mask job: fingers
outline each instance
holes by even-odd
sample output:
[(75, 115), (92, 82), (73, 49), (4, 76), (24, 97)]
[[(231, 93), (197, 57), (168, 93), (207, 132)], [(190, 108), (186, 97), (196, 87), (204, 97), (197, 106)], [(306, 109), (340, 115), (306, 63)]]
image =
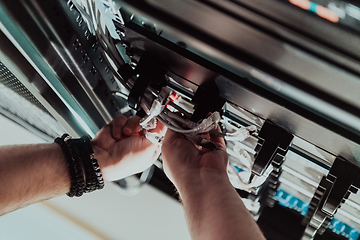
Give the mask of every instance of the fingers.
[(153, 129), (146, 130), (149, 132), (155, 132), (160, 134), (161, 135), (165, 135), (166, 128), (165, 127), (161, 122), (157, 120), (156, 127)]
[(163, 155), (167, 155), (167, 153), (172, 152), (172, 150), (174, 147), (174, 143), (177, 139), (182, 138), (184, 138), (183, 134), (177, 133), (169, 129), (166, 132), (162, 146), (162, 149)]
[[(221, 137), (213, 135), (210, 135), (210, 137), (211, 141), (218, 147), (216, 148), (226, 151), (226, 147), (224, 139)], [(216, 131), (221, 132), (221, 129), (219, 125), (218, 125), (216, 129)]]
[(95, 139), (103, 138), (103, 136), (109, 136), (107, 135), (111, 136), (113, 122), (109, 122), (111, 123), (107, 124), (100, 129), (100, 130), (96, 135)]
[(122, 136), (123, 128), (126, 124), (128, 121), (127, 117), (123, 115), (118, 115), (120, 116), (115, 117), (112, 122), (112, 135), (114, 139), (118, 141), (121, 140)]
[(139, 132), (141, 126), (139, 125), (140, 117), (138, 116), (131, 116), (127, 121), (124, 127), (122, 132), (127, 136), (132, 136), (130, 135), (135, 134)]
[(175, 159), (184, 157), (185, 154), (195, 156), (198, 151), (198, 150), (193, 143), (186, 138), (183, 134), (179, 133), (173, 131), (168, 129), (165, 135), (164, 141), (162, 145), (162, 149), (163, 157), (168, 159), (172, 158)]
[(157, 121), (157, 125), (155, 129), (155, 131), (159, 133), (163, 132), (165, 134), (166, 129), (164, 125), (159, 121)]
[(103, 149), (106, 149), (114, 143), (112, 142), (115, 142), (114, 138), (112, 136), (113, 122), (110, 122), (110, 123), (106, 125), (97, 133), (95, 137), (92, 141), (92, 144), (97, 146)]
[(179, 133), (176, 132), (169, 129), (168, 129), (165, 135), (165, 136), (164, 140), (163, 145), (169, 145), (173, 144), (176, 140), (180, 138), (185, 139), (185, 136), (183, 134)]

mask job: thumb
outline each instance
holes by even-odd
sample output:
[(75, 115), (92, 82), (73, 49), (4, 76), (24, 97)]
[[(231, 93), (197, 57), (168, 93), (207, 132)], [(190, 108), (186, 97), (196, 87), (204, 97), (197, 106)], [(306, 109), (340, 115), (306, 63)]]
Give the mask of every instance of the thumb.
[(168, 129), (165, 135), (164, 141), (162, 145), (162, 151), (163, 155), (165, 158), (176, 157), (186, 150), (186, 152), (190, 152), (193, 148), (196, 149), (193, 143), (188, 140), (183, 134)]
[[(210, 135), (210, 138), (212, 142), (216, 145), (218, 149), (224, 150), (226, 153), (226, 145), (224, 139), (222, 137), (213, 135)], [(221, 132), (221, 129), (219, 125), (218, 125), (216, 129), (217, 132)]]
[(172, 130), (168, 129), (165, 135), (165, 139), (164, 140), (163, 145), (165, 144), (166, 145), (170, 145), (174, 143), (177, 139), (186, 139), (184, 135), (180, 133), (178, 133)]

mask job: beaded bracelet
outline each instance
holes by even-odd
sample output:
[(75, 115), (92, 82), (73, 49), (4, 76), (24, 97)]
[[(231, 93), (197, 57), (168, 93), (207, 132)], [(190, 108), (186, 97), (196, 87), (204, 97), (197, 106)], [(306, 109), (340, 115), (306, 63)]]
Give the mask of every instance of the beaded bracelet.
[[(65, 143), (70, 153), (73, 164), (74, 162), (75, 168), (75, 174), (73, 178), (72, 179), (75, 185), (73, 193), (71, 191), (67, 194), (70, 198), (74, 196), (79, 197), (83, 195), (85, 186), (83, 168), (79, 153), (73, 141), (74, 140), (68, 139)], [(71, 162), (71, 160), (68, 159), (68, 162)]]
[(86, 136), (79, 139), (72, 139), (68, 134), (64, 134), (61, 138), (56, 138), (54, 142), (59, 144), (61, 147), (68, 164), (71, 181), (71, 185), (70, 190), (67, 194), (70, 198), (74, 196), (79, 197), (85, 192), (88, 193), (100, 189), (104, 188), (104, 181), (97, 161), (94, 157), (94, 153), (90, 143), (90, 137)]
[(77, 158), (72, 154), (74, 154), (74, 150), (72, 146), (70, 151), (69, 146), (69, 142), (71, 138), (68, 134), (64, 134), (61, 138), (56, 138), (54, 142), (59, 144), (61, 147), (68, 164), (71, 181), (71, 184), (70, 191), (66, 194), (70, 197), (76, 196), (80, 196), (83, 194), (84, 188), (84, 179), (82, 169), (82, 165), (78, 158)]
[(94, 156), (94, 152), (90, 143), (90, 137), (88, 136), (83, 136), (82, 138), (74, 140), (76, 145), (77, 145), (79, 150), (81, 153), (80, 155), (82, 159), (86, 178), (86, 184), (85, 191), (86, 193), (102, 189), (104, 186), (104, 181), (97, 161)]

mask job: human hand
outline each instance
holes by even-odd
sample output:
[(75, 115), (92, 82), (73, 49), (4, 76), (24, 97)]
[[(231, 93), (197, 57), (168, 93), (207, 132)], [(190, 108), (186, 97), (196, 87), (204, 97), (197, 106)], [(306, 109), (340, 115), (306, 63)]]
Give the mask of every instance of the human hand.
[[(223, 177), (227, 178), (227, 169), (228, 159), (225, 142), (221, 137), (210, 136), (210, 140), (217, 146), (216, 150), (211, 150), (204, 148), (198, 148), (182, 134), (175, 132), (171, 130), (167, 130), (162, 148), (164, 170), (166, 174), (178, 189), (187, 183), (191, 183), (191, 181), (198, 181), (197, 177), (201, 177), (203, 173), (219, 174)], [(221, 131), (218, 126), (218, 131)]]
[[(113, 119), (113, 121), (103, 127), (91, 142), (92, 146), (94, 150), (95, 156), (98, 161), (103, 177), (105, 181), (114, 181), (143, 171), (150, 167), (156, 160), (160, 153), (160, 145), (154, 144), (149, 141), (140, 130), (139, 117), (135, 116), (128, 118), (123, 115), (120, 115)], [(164, 126), (158, 121), (156, 129), (151, 131), (161, 133), (164, 131)]]

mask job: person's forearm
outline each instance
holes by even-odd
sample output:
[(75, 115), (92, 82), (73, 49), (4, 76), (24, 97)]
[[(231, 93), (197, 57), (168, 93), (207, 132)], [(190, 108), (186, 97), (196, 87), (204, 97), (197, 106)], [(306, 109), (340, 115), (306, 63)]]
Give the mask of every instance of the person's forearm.
[(0, 215), (7, 213), (30, 204), (51, 198), (60, 195), (66, 194), (70, 188), (70, 176), (66, 160), (62, 152), (61, 147), (57, 144), (53, 143), (51, 144), (21, 145), (15, 146), (6, 146), (0, 147)]
[(264, 238), (256, 223), (245, 206), (237, 193), (230, 183), (226, 174), (220, 174), (209, 171), (202, 171), (200, 175), (186, 181), (182, 181), (182, 184), (178, 188), (184, 207), (191, 235), (193, 240), (202, 239), (213, 240), (230, 239), (250, 239), (255, 240)]

